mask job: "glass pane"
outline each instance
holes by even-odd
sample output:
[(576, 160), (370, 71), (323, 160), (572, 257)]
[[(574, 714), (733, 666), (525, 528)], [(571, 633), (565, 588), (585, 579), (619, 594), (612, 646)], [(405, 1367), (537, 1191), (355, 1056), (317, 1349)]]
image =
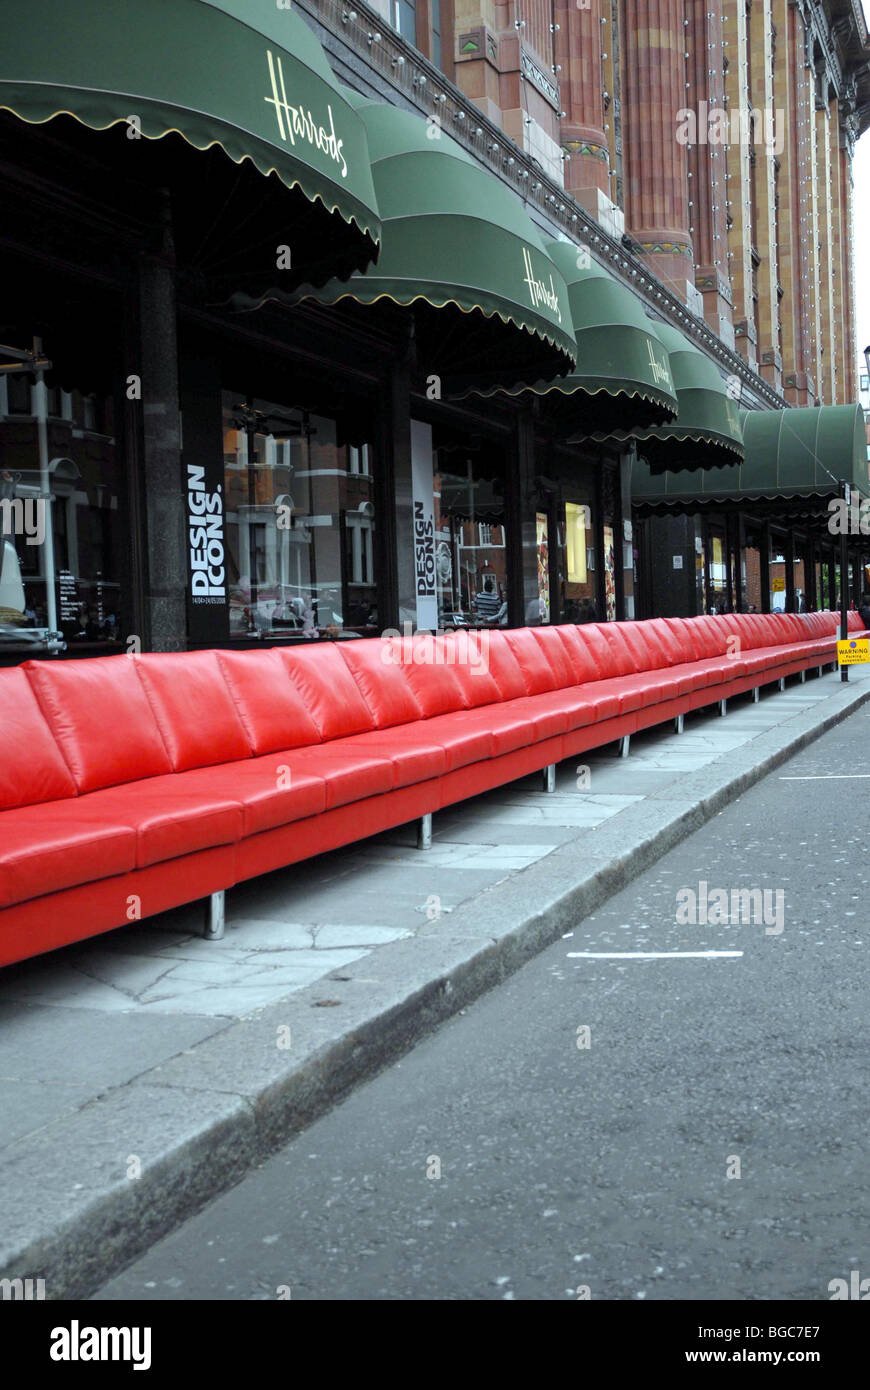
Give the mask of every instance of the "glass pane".
[(339, 443), (337, 421), (257, 399), (249, 411), (239, 394), (223, 392), (223, 407), (226, 519), (231, 636), (271, 635), (309, 638), (378, 632), (375, 556), (375, 517), (372, 445)]
[(564, 571), (565, 575), (562, 598), (562, 621), (580, 623), (596, 621), (598, 617), (595, 601), (595, 576), (592, 561), (593, 531), (590, 505), (573, 502), (565, 502), (565, 535)]
[(485, 450), (463, 457), (459, 449), (448, 447), (434, 450), (434, 496), (438, 621), (441, 628), (461, 628), (506, 625), (508, 614), (507, 587), (507, 556), (503, 488), (500, 462)]
[(121, 538), (119, 465), (110, 398), (46, 391), (47, 451), (45, 474), (41, 473), (37, 424), (30, 411), (37, 406), (37, 395), (23, 378), (12, 376), (0, 406), (0, 648), (44, 647), (52, 644), (52, 630), (69, 646), (101, 646), (121, 639)]

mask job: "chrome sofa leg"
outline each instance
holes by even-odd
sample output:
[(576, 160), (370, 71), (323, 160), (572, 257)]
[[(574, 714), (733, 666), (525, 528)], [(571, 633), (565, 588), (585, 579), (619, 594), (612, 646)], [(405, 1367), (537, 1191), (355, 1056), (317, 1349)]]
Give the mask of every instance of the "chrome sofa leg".
[(556, 764), (549, 764), (543, 770), (543, 789), (545, 793), (554, 793), (556, 789)]
[(778, 680), (778, 685), (780, 692), (785, 692), (785, 678), (781, 676)]
[(801, 670), (800, 675), (800, 683), (806, 683), (806, 670)]
[(420, 850), (426, 850), (431, 848), (432, 842), (432, 814), (429, 813), (422, 816), (418, 822), (417, 848)]
[(819, 678), (823, 676), (824, 671), (824, 667), (820, 665), (817, 668), (817, 675)]
[(675, 734), (682, 734), (684, 731), (684, 715), (682, 713), (674, 718)]
[(720, 716), (725, 716), (727, 711), (727, 699), (720, 699), (718, 702), (718, 711)]
[(630, 744), (630, 735), (625, 735), (618, 740), (618, 755), (622, 758), (626, 758), (629, 756)]
[(219, 940), (223, 938), (225, 926), (225, 890), (221, 890), (210, 895), (205, 901), (205, 915), (203, 937), (207, 940)]
[(760, 700), (760, 687), (757, 686), (752, 689), (752, 699), (754, 703), (758, 703)]

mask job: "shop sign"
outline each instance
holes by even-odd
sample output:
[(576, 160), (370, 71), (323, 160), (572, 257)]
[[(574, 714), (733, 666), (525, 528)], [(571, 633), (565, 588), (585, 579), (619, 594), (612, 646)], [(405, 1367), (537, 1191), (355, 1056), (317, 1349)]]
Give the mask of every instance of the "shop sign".
[(299, 106), (292, 106), (287, 98), (282, 61), (280, 55), (273, 58), (272, 51), (266, 50), (272, 95), (263, 99), (274, 106), (278, 128), (281, 140), (295, 146), (297, 136), (315, 147), (339, 165), (342, 179), (347, 177), (347, 164), (342, 151), (344, 142), (336, 136), (331, 105), (327, 105), (328, 128), (318, 121), (311, 111)]
[(434, 631), (438, 626), (438, 616), (434, 503), (432, 428), (427, 423), (411, 420), (412, 504), (412, 550), (413, 554), (416, 604), (416, 623), (419, 630)]
[(226, 636), (227, 606), (224, 524), (223, 482), (207, 478), (205, 465), (188, 464), (186, 468), (186, 503), (187, 517), (186, 534), (188, 557), (188, 613), (190, 637), (195, 641), (221, 640)]

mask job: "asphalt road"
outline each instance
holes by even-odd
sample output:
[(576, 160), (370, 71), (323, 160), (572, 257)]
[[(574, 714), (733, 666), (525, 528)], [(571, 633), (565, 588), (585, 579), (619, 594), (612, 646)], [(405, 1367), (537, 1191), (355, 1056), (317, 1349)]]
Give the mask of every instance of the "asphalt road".
[[(371, 1082), (99, 1291), (98, 1298), (127, 1299), (339, 1299), (576, 1299), (579, 1294), (607, 1300), (828, 1299), (831, 1279), (870, 1276), (867, 1182), (870, 904), (870, 713), (864, 708), (764, 780), (562, 940)], [(767, 923), (677, 924), (677, 893), (717, 888), (769, 890)], [(600, 960), (572, 956), (572, 952), (683, 951), (742, 951), (737, 957)], [(783, 892), (780, 932), (776, 892)]]

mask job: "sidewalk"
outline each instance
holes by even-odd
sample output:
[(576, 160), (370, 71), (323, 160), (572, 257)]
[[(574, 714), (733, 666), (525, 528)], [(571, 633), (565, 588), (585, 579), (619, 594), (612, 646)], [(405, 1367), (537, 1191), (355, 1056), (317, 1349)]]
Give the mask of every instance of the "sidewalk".
[(200, 906), (181, 909), (0, 972), (0, 1277), (45, 1278), (48, 1298), (77, 1297), (89, 1292), (358, 1083), (568, 929), (760, 777), (870, 698), (870, 668), (856, 667), (847, 686), (834, 674), (765, 688), (757, 705), (741, 696), (721, 719), (714, 708), (687, 717), (682, 736), (669, 725), (632, 738), (629, 759), (616, 758), (613, 746), (585, 756), (588, 775), (578, 777), (579, 759), (559, 767), (555, 794), (544, 794), (539, 776), (526, 779), (436, 815), (432, 849), (418, 852), (413, 825), (229, 890), (225, 939), (209, 943), (198, 937)]

